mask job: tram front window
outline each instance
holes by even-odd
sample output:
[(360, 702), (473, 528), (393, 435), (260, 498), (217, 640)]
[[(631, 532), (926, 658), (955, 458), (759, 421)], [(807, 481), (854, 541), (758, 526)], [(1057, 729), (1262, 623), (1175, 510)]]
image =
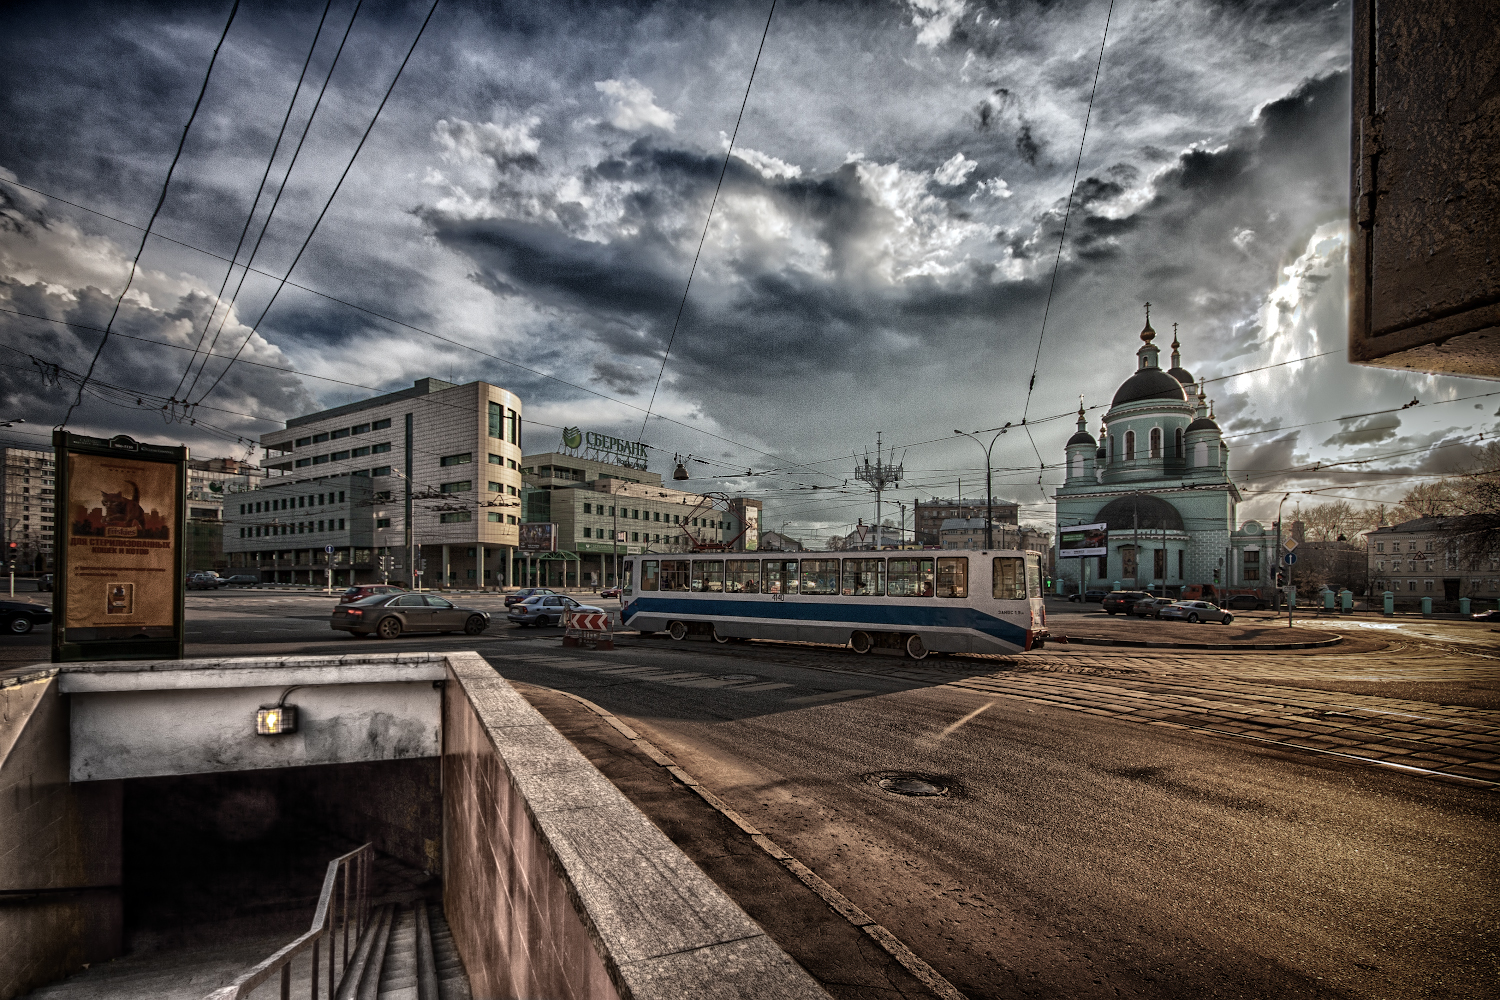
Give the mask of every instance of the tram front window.
[(937, 558), (937, 597), (942, 598), (966, 598), (968, 594), (968, 557)]
[(992, 596), (998, 600), (1021, 600), (1027, 597), (1025, 569), (1021, 558), (1013, 557), (993, 557), (993, 569)]
[(763, 592), (770, 594), (796, 594), (798, 590), (798, 562), (794, 560), (766, 560), (763, 565)]
[[(655, 560), (645, 560), (641, 564), (640, 590), (645, 591), (659, 591), (659, 563)], [(631, 564), (627, 563), (627, 567)]]
[(725, 593), (760, 593), (760, 564), (758, 560), (728, 560), (725, 564), (724, 589)]
[(1042, 589), (1039, 557), (1035, 554), (1026, 554), (1025, 559), (1026, 583), (1026, 594), (1031, 597), (1042, 597)]
[(689, 590), (689, 576), (690, 564), (688, 560), (663, 560), (661, 564), (660, 577), (660, 591), (678, 591), (685, 592)]
[(846, 596), (882, 596), (885, 591), (885, 559), (844, 559), (843, 564), (843, 584), (842, 593)]
[(631, 596), (633, 593), (634, 573), (635, 561), (627, 561), (623, 564), (622, 577), (621, 582), (623, 586), (622, 591), (622, 596)]
[(691, 588), (693, 592), (723, 592), (723, 572), (724, 564), (723, 560), (697, 560), (693, 562), (692, 583)]
[(801, 570), (801, 594), (805, 596), (810, 595), (835, 595), (839, 594), (840, 572), (840, 561), (836, 559), (803, 559)]
[(934, 597), (934, 563), (931, 558), (925, 559), (889, 559), (889, 597)]

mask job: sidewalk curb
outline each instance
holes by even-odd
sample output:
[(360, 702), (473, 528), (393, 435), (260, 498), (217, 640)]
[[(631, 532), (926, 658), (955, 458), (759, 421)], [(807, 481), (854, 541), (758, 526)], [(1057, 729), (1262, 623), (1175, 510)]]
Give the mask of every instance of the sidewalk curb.
[(551, 689), (590, 710), (632, 742), (645, 756), (671, 773), (676, 780), (692, 791), (747, 835), (758, 848), (781, 864), (822, 899), (828, 906), (852, 925), (862, 931), (943, 1000), (967, 1000), (969, 999), (895, 936), (856, 905), (756, 828), (679, 766), (673, 759), (602, 707), (583, 697), (566, 691)]
[(1329, 647), (1343, 642), (1345, 637), (1338, 635), (1326, 640), (1303, 642), (1281, 643), (1178, 643), (1153, 642), (1146, 640), (1104, 639), (1085, 637), (1072, 637), (1049, 639), (1067, 645), (1084, 645), (1118, 647), (1162, 649), (1175, 649), (1207, 651), (1268, 650), (1291, 650)]

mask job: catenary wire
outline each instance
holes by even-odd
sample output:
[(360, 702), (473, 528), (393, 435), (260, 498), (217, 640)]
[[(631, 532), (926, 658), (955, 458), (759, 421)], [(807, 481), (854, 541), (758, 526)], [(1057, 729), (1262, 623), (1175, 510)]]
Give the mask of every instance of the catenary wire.
[(124, 287), (117, 299), (103, 337), (97, 346), (85, 375), (79, 386), (74, 402), (70, 405), (57, 429), (61, 430), (66, 428), (74, 409), (81, 403), (84, 391), (102, 352), (109, 339), (109, 334), (122, 303), (132, 284), (151, 229), (164, 204), (173, 174), (182, 154), (185, 143), (202, 102), (220, 51), (239, 7), (239, 0), (235, 0), (217, 44), (214, 49), (198, 95), (183, 131), (166, 176), (157, 203), (145, 228)]
[(661, 365), (638, 437), (644, 437), (645, 431), (664, 372), (683, 314), (694, 274), (704, 245), (738, 132), (746, 108), (758, 65), (768, 34), (777, 1), (772, 0), (762, 38), (758, 48), (733, 131), (728, 144), (718, 180), (684, 291), (664, 353)]

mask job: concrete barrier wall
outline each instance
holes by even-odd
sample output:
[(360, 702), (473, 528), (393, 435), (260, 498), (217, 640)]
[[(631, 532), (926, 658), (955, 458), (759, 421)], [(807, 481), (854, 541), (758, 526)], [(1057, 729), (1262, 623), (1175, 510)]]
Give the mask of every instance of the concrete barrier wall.
[(826, 993), (478, 654), (448, 655), (450, 682), (445, 690), (443, 770), (445, 910), (477, 1000), (546, 997), (556, 1000), (680, 1000), (685, 997), (828, 998)]
[(121, 874), (122, 784), (116, 780), (80, 786), (69, 783), (69, 735), (67, 701), (59, 695), (57, 671), (45, 668), (29, 675), (0, 679), (0, 1000), (8, 1000), (76, 971), (83, 965), (119, 955), (122, 927)]

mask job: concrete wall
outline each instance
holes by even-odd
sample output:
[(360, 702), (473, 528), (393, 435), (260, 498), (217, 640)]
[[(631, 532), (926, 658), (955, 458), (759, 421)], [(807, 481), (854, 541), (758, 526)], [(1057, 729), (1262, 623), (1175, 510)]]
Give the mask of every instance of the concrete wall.
[(447, 656), (451, 680), (445, 691), (443, 761), (445, 910), (477, 1000), (546, 996), (555, 1000), (679, 1000), (684, 997), (827, 998), (827, 994), (563, 737), (476, 653)]
[[(438, 756), (441, 698), (433, 683), (442, 677), (441, 666), (426, 662), (400, 662), (390, 657), (336, 657), (275, 660), (174, 661), (157, 664), (90, 664), (67, 668), (61, 679), (62, 691), (71, 697), (71, 780), (88, 781)], [(286, 701), (299, 709), (299, 731), (276, 738), (256, 735), (254, 725), (257, 708), (272, 704), (293, 684)]]
[(441, 875), (442, 801), (440, 762), (436, 756), (417, 759), (358, 763), (316, 768), (301, 768), (291, 773), (307, 813), (329, 829), (356, 842), (370, 841), (380, 851), (434, 876)]
[(111, 781), (79, 786), (69, 784), (68, 714), (55, 670), (48, 669), (0, 681), (0, 1000), (6, 1000), (72, 973), (85, 964), (119, 955), (122, 923), (121, 882), (121, 782)]

